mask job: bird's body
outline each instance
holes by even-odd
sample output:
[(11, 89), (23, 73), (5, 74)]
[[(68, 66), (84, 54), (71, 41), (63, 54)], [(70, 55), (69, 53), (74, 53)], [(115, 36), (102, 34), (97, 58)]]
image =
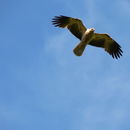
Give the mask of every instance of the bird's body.
[(65, 16), (55, 16), (57, 17), (53, 18), (53, 23), (57, 28), (57, 26), (63, 28), (68, 28), (71, 33), (80, 40), (80, 43), (75, 47), (73, 51), (77, 56), (81, 56), (83, 52), (87, 45), (92, 45), (92, 46), (104, 48), (112, 57), (117, 59), (121, 57), (119, 56), (122, 56), (123, 51), (121, 49), (120, 45), (107, 34), (103, 34), (95, 33), (95, 29), (92, 28), (88, 29), (83, 25), (82, 21), (78, 19)]
[(92, 27), (91, 29), (87, 29), (84, 33), (79, 44), (75, 47), (73, 51), (77, 56), (81, 56), (85, 48), (92, 40), (94, 36), (94, 31), (95, 31)]
[(82, 42), (88, 42), (89, 43), (92, 39), (93, 38), (95, 29), (91, 28), (92, 29), (87, 29), (83, 35), (81, 39)]

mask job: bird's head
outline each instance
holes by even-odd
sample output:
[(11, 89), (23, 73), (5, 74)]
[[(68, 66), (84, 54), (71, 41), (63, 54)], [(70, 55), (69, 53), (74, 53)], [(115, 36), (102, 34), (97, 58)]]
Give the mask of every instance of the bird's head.
[(85, 33), (86, 34), (93, 34), (95, 30), (94, 28), (88, 28)]
[(89, 28), (91, 29), (87, 29), (87, 31), (92, 32), (96, 31), (95, 30), (94, 28)]

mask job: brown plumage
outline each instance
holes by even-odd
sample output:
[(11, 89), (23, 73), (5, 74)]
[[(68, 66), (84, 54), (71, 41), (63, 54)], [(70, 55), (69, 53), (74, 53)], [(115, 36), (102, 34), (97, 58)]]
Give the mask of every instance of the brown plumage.
[(73, 51), (77, 56), (81, 56), (84, 50), (87, 45), (92, 45), (92, 46), (104, 48), (105, 51), (109, 53), (112, 57), (117, 59), (121, 57), (119, 56), (122, 56), (123, 51), (121, 50), (121, 46), (107, 34), (103, 34), (95, 33), (95, 29), (91, 28), (92, 29), (88, 29), (85, 27), (80, 19), (72, 18), (70, 17), (64, 16), (60, 15), (62, 16), (57, 16), (52, 19), (52, 22), (54, 26), (64, 28), (68, 28), (69, 31), (76, 37), (80, 40), (80, 43), (75, 47)]

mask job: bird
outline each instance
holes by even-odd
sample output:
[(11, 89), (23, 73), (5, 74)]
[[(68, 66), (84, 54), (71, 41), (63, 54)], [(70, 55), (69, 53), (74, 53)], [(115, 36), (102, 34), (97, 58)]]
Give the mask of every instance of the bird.
[(86, 28), (81, 20), (77, 18), (74, 18), (62, 15), (58, 15), (60, 16), (54, 16), (56, 17), (52, 18), (52, 23), (55, 27), (66, 28), (77, 38), (81, 41), (80, 42), (73, 50), (74, 54), (77, 56), (81, 56), (83, 53), (87, 45), (90, 45), (96, 47), (105, 48), (103, 49), (113, 57), (111, 58), (117, 59), (121, 57), (123, 52), (120, 45), (111, 37), (106, 33), (96, 33), (94, 28)]

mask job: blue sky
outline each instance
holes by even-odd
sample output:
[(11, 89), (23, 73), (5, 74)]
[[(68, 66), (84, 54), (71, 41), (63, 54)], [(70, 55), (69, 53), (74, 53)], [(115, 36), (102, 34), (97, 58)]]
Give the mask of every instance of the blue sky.
[[(0, 129), (3, 130), (100, 130), (130, 130), (130, 112), (129, 114), (130, 106), (130, 50), (130, 32), (129, 28), (130, 24), (130, 0), (46, 0), (1, 0), (0, 3), (0, 79)], [(108, 33), (121, 45), (124, 52), (122, 57), (118, 60), (113, 59), (102, 49), (89, 46), (88, 45), (82, 57), (76, 57), (72, 51), (73, 49), (79, 41), (67, 30), (53, 27), (50, 20), (57, 15), (63, 15), (80, 18), (84, 21), (84, 24), (89, 28), (94, 27), (98, 33)]]

